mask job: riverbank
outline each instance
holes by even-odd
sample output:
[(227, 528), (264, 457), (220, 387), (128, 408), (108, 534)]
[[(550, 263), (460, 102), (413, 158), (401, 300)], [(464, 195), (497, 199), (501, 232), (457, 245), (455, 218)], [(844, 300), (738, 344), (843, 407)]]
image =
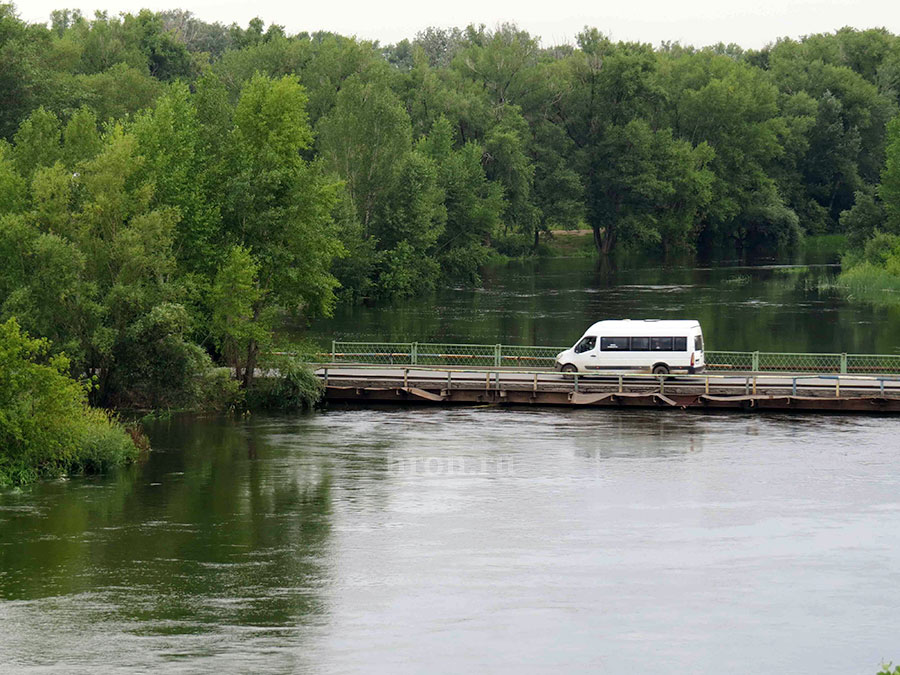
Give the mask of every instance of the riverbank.
[(575, 230), (552, 230), (541, 239), (538, 249), (538, 255), (546, 257), (595, 257), (597, 253), (593, 238), (593, 231), (589, 229), (577, 229)]

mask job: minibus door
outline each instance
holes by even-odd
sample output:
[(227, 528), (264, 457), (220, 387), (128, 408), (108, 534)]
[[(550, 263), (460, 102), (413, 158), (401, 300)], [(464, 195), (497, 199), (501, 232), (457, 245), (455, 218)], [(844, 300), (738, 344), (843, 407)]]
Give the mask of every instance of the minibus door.
[(596, 367), (597, 357), (597, 340), (596, 336), (584, 336), (574, 348), (575, 353), (573, 361), (580, 371), (589, 370), (593, 369), (592, 366)]

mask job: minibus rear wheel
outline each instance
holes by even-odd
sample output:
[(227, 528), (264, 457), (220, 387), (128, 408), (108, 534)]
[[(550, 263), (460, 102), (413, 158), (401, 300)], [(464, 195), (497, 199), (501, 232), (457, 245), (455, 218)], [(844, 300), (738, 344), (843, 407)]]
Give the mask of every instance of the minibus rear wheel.
[(652, 373), (656, 375), (669, 375), (670, 371), (669, 367), (663, 363), (655, 364), (652, 369)]

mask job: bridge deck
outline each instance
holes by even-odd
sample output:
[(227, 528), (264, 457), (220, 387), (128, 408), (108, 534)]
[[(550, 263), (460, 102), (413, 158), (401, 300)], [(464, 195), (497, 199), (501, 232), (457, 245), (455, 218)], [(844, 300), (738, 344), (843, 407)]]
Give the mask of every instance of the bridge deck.
[(662, 376), (621, 374), (564, 375), (550, 370), (470, 369), (402, 366), (398, 367), (337, 364), (320, 367), (317, 372), (324, 381), (326, 401), (436, 405), (473, 405), (477, 404), (570, 406), (577, 407), (645, 407), (714, 410), (720, 409), (871, 413), (900, 414), (900, 378), (891, 375), (879, 376), (842, 375), (713, 373), (701, 375)]

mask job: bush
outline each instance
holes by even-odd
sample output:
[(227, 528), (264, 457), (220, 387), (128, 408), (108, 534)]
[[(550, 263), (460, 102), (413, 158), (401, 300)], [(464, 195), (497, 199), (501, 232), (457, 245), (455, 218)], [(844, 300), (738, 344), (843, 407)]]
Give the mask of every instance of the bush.
[(450, 280), (476, 286), (481, 284), (480, 270), (490, 261), (493, 254), (489, 248), (480, 244), (471, 244), (467, 246), (452, 248), (441, 256), (441, 265), (446, 277)]
[(407, 241), (402, 241), (393, 250), (381, 252), (379, 256), (380, 271), (378, 284), (381, 294), (386, 297), (414, 297), (433, 290), (440, 273), (440, 267), (436, 261), (411, 247)]
[(848, 295), (848, 299), (861, 301), (876, 305), (887, 306), (900, 304), (900, 276), (891, 272), (887, 267), (880, 266), (866, 260), (856, 264), (840, 274), (836, 284), (838, 288)]
[(212, 369), (212, 362), (204, 350), (187, 338), (190, 322), (188, 312), (180, 304), (162, 303), (132, 323), (125, 332), (125, 337), (114, 347), (117, 367), (112, 378), (110, 403), (123, 407), (146, 409), (153, 408), (182, 408), (207, 407), (205, 401), (204, 380)]
[(30, 338), (21, 331), (15, 318), (0, 325), (0, 423), (0, 486), (28, 483), (38, 479), (76, 473), (91, 473), (103, 471), (137, 458), (138, 450), (133, 438), (116, 418), (102, 410), (90, 408), (87, 403), (87, 386), (67, 376), (69, 361), (63, 356), (49, 357), (49, 341)]
[(321, 400), (324, 388), (322, 383), (308, 364), (300, 358), (292, 356), (272, 358), (265, 366), (265, 370), (269, 371), (267, 375), (257, 379), (248, 394), (247, 401), (250, 407), (277, 410), (298, 410), (311, 409)]
[(198, 380), (197, 392), (195, 399), (197, 407), (202, 410), (213, 411), (235, 412), (244, 408), (244, 390), (240, 387), (240, 382), (232, 377), (232, 372), (230, 368), (208, 368)]
[(893, 274), (900, 275), (900, 236), (882, 232), (876, 231), (872, 238), (867, 241), (864, 248), (863, 258), (874, 265), (881, 266)]
[(530, 255), (534, 252), (534, 237), (517, 232), (511, 232), (504, 234), (496, 234), (492, 239), (492, 244), (494, 248), (499, 254), (510, 257), (522, 257)]

